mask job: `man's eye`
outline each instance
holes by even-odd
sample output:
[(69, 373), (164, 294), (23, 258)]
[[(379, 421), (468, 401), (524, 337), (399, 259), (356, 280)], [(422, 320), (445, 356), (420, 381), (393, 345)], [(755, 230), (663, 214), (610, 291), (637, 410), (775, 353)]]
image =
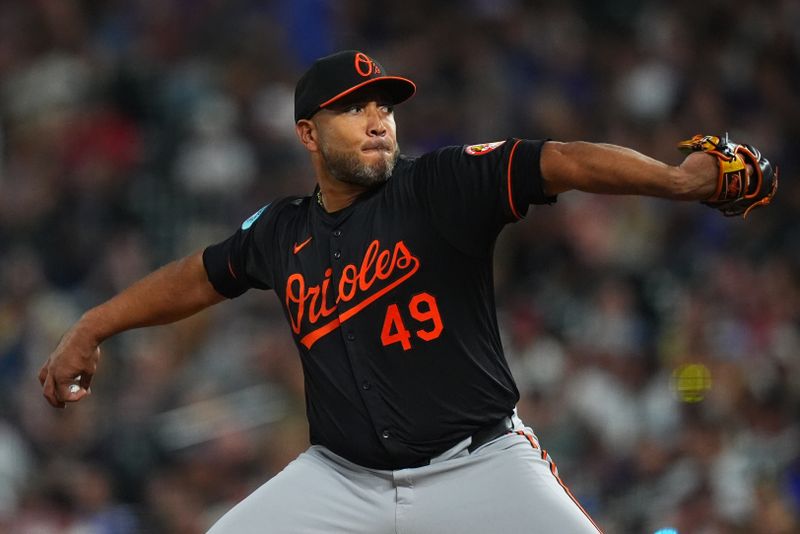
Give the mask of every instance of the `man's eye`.
[(393, 114), (394, 108), (394, 106), (390, 105), (382, 105), (381, 108), (384, 112), (385, 113), (389, 114)]
[(350, 106), (345, 109), (345, 112), (350, 113), (357, 113), (363, 110), (363, 106), (358, 104), (355, 104)]

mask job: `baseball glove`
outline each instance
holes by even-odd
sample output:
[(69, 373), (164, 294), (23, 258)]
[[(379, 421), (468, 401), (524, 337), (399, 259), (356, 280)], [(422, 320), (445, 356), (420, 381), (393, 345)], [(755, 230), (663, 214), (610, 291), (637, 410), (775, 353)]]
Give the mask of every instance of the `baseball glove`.
[[(722, 212), (726, 216), (742, 215), (744, 219), (754, 207), (769, 205), (777, 191), (779, 168), (775, 167), (753, 146), (730, 141), (726, 132), (725, 138), (712, 135), (697, 135), (678, 144), (678, 148), (685, 153), (701, 151), (714, 155), (718, 160), (719, 173), (716, 192), (703, 203)], [(747, 164), (752, 165), (752, 173), (748, 177), (746, 169)]]

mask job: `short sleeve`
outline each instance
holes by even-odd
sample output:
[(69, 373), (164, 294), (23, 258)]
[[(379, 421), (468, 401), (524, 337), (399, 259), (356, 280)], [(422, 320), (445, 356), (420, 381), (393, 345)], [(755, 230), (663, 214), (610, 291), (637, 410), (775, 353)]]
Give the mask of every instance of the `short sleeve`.
[(542, 204), (555, 202), (557, 198), (544, 195), (539, 163), (543, 141), (513, 139), (463, 147), (448, 147), (419, 157), (416, 180), (419, 188), (423, 191), (426, 204), (435, 228), (456, 247), (473, 255), (486, 253), (502, 227), (525, 217), (530, 204)]
[(267, 289), (272, 288), (272, 271), (269, 260), (270, 256), (269, 250), (274, 226), (274, 212), (268, 204), (247, 219), (234, 234), (222, 242), (209, 246), (203, 251), (203, 261), (209, 280), (218, 293), (228, 298), (238, 297), (250, 288)]

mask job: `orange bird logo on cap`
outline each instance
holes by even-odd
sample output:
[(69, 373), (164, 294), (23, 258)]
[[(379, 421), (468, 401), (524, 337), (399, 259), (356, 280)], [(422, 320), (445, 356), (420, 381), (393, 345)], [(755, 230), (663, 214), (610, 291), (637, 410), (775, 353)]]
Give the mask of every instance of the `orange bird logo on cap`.
[(380, 69), (370, 57), (363, 53), (359, 52), (355, 56), (355, 70), (363, 77), (368, 77), (374, 73), (380, 74)]

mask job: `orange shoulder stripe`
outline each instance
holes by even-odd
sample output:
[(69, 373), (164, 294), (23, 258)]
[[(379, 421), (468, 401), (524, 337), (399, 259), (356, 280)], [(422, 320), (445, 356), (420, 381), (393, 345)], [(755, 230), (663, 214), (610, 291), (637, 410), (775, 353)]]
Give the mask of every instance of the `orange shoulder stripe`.
[(523, 219), (522, 218), (514, 206), (512, 190), (512, 168), (513, 158), (516, 150), (521, 140), (518, 139), (512, 147), (509, 157), (508, 163), (507, 178), (508, 200), (510, 208), (512, 213), (516, 218), (518, 220)]

